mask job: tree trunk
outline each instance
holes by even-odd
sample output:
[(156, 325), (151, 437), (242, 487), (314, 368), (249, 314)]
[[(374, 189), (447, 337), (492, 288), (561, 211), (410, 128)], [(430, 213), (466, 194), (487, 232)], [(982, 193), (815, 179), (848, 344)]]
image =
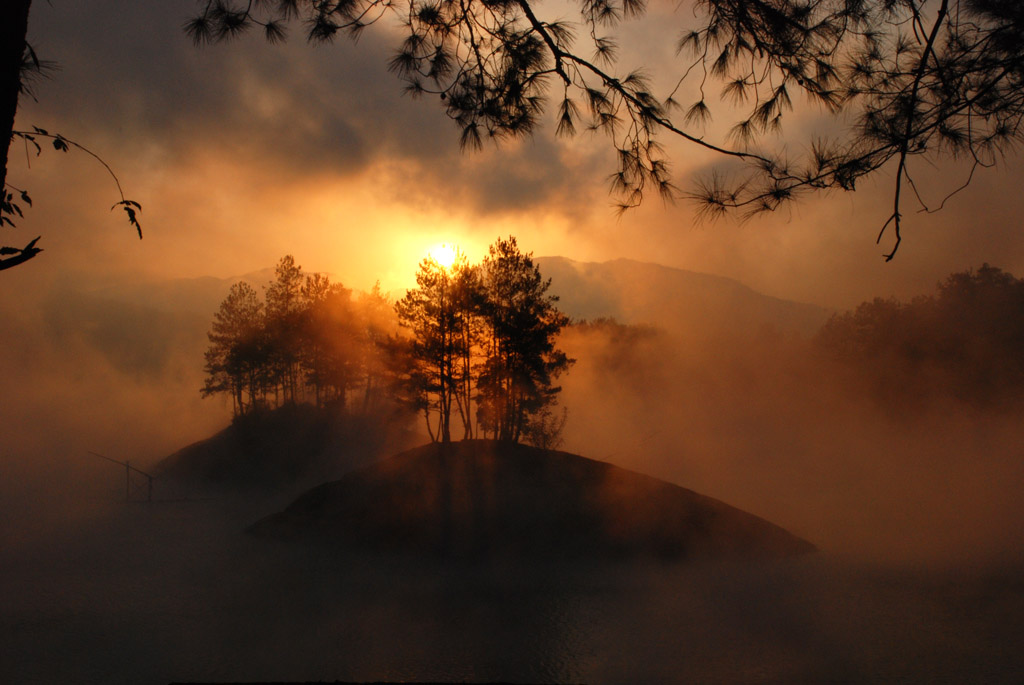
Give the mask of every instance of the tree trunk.
[(363, 402), (363, 412), (365, 415), (369, 411), (371, 399), (371, 395), (373, 388), (373, 373), (367, 372)]
[(20, 86), (20, 70), (26, 46), (27, 25), (31, 0), (4, 0), (0, 5), (0, 127), (0, 134), (3, 138), (0, 148), (0, 192), (6, 187), (6, 176), (9, 150), (18, 102)]
[(437, 439), (431, 425), (429, 403), (424, 411), (426, 427), (431, 440), (431, 442), (437, 442)]

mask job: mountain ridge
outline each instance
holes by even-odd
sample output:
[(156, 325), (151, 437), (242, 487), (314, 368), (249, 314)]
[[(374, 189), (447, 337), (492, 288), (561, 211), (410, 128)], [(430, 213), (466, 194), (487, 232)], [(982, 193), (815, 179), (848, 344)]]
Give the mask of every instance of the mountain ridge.
[(648, 324), (667, 328), (675, 332), (698, 337), (719, 337), (735, 332), (757, 333), (762, 328), (808, 336), (817, 331), (831, 313), (829, 309), (764, 294), (737, 280), (727, 277), (623, 258), (600, 262), (581, 262), (559, 256), (535, 258), (544, 278), (551, 278), (551, 292), (559, 297), (560, 308), (572, 317), (584, 319), (611, 317), (628, 324)]
[[(719, 341), (728, 338), (747, 339), (772, 331), (809, 337), (826, 321), (829, 312), (823, 308), (765, 295), (734, 279), (622, 258), (605, 262), (580, 262), (564, 257), (540, 257), (536, 260), (543, 277), (552, 279), (551, 293), (560, 297), (559, 307), (574, 320), (613, 318), (625, 324), (646, 324), (672, 332), (681, 340)], [(54, 331), (82, 330), (84, 339), (118, 369), (156, 379), (172, 367), (175, 374), (187, 373), (182, 355), (195, 360), (197, 377), (211, 319), (234, 282), (245, 281), (259, 289), (273, 278), (271, 267), (231, 278), (207, 276), (111, 286), (84, 291), (59, 291), (44, 300), (41, 312)]]

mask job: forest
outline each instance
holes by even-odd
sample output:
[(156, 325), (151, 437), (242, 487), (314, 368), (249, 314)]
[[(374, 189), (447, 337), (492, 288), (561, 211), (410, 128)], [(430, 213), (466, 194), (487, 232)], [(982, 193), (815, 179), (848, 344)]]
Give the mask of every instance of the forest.
[[(558, 346), (560, 339), (578, 347), (573, 353), (596, 354), (595, 350), (564, 338), (563, 331), (570, 323), (530, 255), (521, 252), (514, 238), (495, 241), (480, 264), (473, 264), (460, 252), (449, 265), (427, 256), (418, 267), (415, 287), (393, 302), (378, 287), (358, 294), (322, 274), (305, 274), (290, 255), (279, 260), (274, 279), (262, 295), (249, 283), (236, 282), (214, 316), (206, 354), (204, 395), (230, 396), (235, 417), (251, 416), (290, 403), (306, 403), (352, 415), (418, 412), (432, 441), (486, 437), (547, 447), (559, 445), (568, 410), (559, 406), (559, 377), (575, 362)], [(1024, 397), (1024, 324), (1016, 313), (1024, 310), (1024, 281), (987, 263), (978, 269), (953, 273), (938, 284), (935, 292), (905, 301), (878, 297), (846, 312), (833, 314), (807, 343), (790, 350), (797, 355), (825, 356), (840, 375), (832, 379), (854, 393), (858, 387), (881, 406), (907, 411), (947, 400), (977, 407), (1013, 406)], [(650, 335), (658, 330), (607, 322), (620, 335)], [(602, 321), (574, 324), (584, 334)]]
[(481, 263), (472, 265), (460, 251), (448, 265), (431, 256), (422, 260), (416, 275), (417, 286), (392, 304), (376, 285), (370, 292), (358, 295), (323, 274), (305, 274), (290, 254), (281, 259), (263, 297), (247, 282), (235, 283), (215, 314), (208, 338), (203, 396), (228, 394), (236, 418), (293, 403), (309, 403), (355, 414), (404, 409), (421, 412), (432, 441), (451, 442), (454, 423), (464, 439), (486, 437), (551, 447), (558, 441), (567, 414), (556, 410), (559, 387), (554, 382), (574, 361), (556, 347), (556, 337), (569, 320), (557, 307), (557, 298), (547, 293), (551, 281), (543, 279), (530, 254), (522, 253), (514, 237), (496, 240)]
[(986, 263), (978, 269), (953, 273), (938, 284), (935, 294), (918, 296), (905, 303), (893, 298), (878, 298), (862, 303), (852, 311), (833, 315), (815, 337), (815, 344), (861, 379), (875, 396), (885, 402), (895, 402), (904, 407), (920, 406), (938, 398), (948, 398), (978, 407), (1012, 405), (1024, 398), (1024, 317), (1024, 280)]

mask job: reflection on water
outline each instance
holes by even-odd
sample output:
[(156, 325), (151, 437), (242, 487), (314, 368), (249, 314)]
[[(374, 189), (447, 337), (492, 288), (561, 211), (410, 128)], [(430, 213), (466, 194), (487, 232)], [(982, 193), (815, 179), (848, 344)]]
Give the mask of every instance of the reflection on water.
[(222, 501), (128, 506), (46, 540), (0, 551), (0, 628), (4, 646), (0, 660), (0, 682), (130, 682), (283, 680), (611, 682), (852, 680), (857, 681), (1014, 681), (1024, 667), (1024, 582), (1018, 568), (964, 572), (866, 568), (821, 557), (749, 567), (708, 564), (690, 567), (624, 564), (595, 568), (577, 564), (445, 563), (388, 556), (345, 557), (252, 539), (238, 532), (255, 517), (251, 509)]

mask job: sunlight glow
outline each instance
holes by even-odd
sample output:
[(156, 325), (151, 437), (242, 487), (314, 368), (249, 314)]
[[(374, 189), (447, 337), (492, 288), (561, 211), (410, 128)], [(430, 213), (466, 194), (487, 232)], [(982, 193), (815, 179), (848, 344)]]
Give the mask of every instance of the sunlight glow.
[(454, 246), (446, 244), (441, 244), (430, 249), (428, 253), (431, 258), (446, 269), (450, 268), (456, 259), (457, 250)]

